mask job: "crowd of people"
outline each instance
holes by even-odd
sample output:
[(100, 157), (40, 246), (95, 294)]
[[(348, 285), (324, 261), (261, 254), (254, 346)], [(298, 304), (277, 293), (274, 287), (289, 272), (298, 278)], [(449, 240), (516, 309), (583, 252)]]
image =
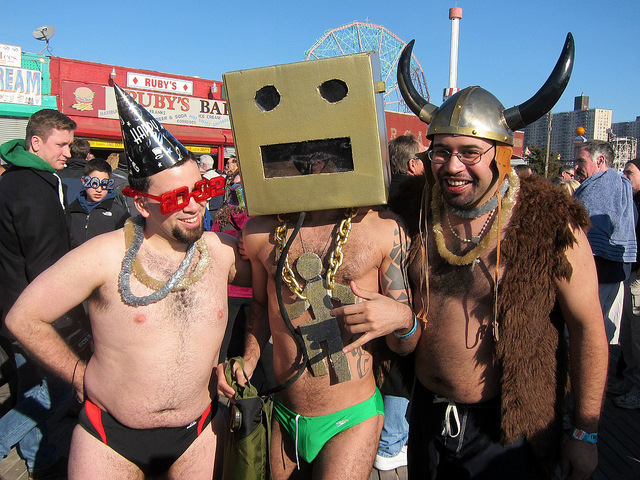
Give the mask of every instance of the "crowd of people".
[[(640, 408), (640, 284), (638, 278), (638, 206), (640, 202), (640, 159), (626, 163), (623, 176), (611, 168), (614, 155), (608, 142), (593, 140), (577, 147), (574, 168), (563, 167), (554, 181), (511, 168), (515, 132), (548, 112), (563, 93), (573, 65), (573, 41), (569, 35), (557, 67), (534, 98), (508, 109), (482, 87), (468, 87), (436, 107), (421, 97), (410, 81), (411, 42), (403, 52), (398, 68), (402, 95), (412, 111), (428, 124), (428, 149), (410, 135), (397, 136), (388, 145), (392, 176), (388, 206), (353, 206), (249, 217), (237, 158), (230, 157), (220, 172), (209, 154), (196, 159), (156, 119), (118, 86), (114, 86), (126, 152), (107, 161), (92, 157), (87, 141), (74, 138), (75, 122), (55, 110), (42, 110), (30, 117), (25, 138), (0, 145), (0, 156), (9, 166), (0, 179), (0, 294), (2, 382), (10, 387), (0, 422), (0, 454), (4, 456), (17, 444), (32, 478), (169, 478), (222, 478), (226, 420), (219, 395), (233, 401), (235, 390), (224, 377), (225, 360), (241, 355), (245, 365), (234, 364), (233, 378), (242, 385), (263, 368), (273, 384), (287, 385), (274, 394), (269, 454), (272, 479), (367, 479), (372, 471), (406, 468), (410, 479), (552, 478), (558, 468), (570, 480), (588, 478), (597, 466), (598, 425), (607, 376), (609, 343), (622, 345), (621, 378), (609, 387), (619, 408)], [(72, 397), (82, 404), (67, 459), (59, 456), (45, 425), (52, 411), (68, 406)], [(91, 355), (86, 355), (61, 336), (56, 323), (66, 316), (91, 330)], [(342, 174), (311, 168), (331, 161), (320, 154), (295, 159), (302, 176)]]

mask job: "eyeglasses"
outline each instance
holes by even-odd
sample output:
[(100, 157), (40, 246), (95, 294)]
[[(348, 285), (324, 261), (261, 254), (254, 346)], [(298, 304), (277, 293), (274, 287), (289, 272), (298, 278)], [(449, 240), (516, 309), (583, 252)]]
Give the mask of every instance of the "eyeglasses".
[(466, 165), (473, 165), (479, 163), (481, 160), (483, 155), (487, 154), (491, 149), (495, 147), (495, 144), (484, 152), (480, 152), (473, 148), (467, 149), (460, 152), (452, 152), (443, 148), (439, 148), (429, 149), (427, 152), (427, 156), (432, 163), (437, 164), (445, 164), (450, 160), (452, 156), (456, 156), (460, 162)]
[(101, 188), (104, 190), (112, 190), (114, 187), (114, 179), (108, 179), (110, 178), (102, 179), (95, 177), (83, 176), (81, 177), (83, 188), (90, 188), (97, 189)]
[(184, 186), (158, 196), (149, 194), (132, 188), (129, 186), (124, 187), (122, 191), (123, 195), (132, 198), (140, 196), (160, 202), (161, 208), (161, 214), (166, 215), (185, 208), (189, 205), (191, 197), (198, 202), (203, 202), (212, 197), (225, 194), (225, 179), (220, 175), (209, 180), (205, 179), (196, 182), (191, 192), (188, 187)]

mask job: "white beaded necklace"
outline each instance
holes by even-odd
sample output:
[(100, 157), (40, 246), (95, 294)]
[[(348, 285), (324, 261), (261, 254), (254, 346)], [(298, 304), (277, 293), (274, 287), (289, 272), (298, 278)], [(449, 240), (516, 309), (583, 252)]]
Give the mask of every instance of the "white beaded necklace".
[(433, 220), (433, 224), (432, 229), (435, 235), (435, 239), (439, 255), (449, 264), (458, 266), (471, 265), (473, 270), (479, 261), (480, 254), (486, 249), (491, 241), (498, 232), (498, 226), (500, 223), (505, 224), (515, 203), (515, 199), (519, 188), (519, 178), (511, 172), (507, 175), (509, 187), (504, 198), (502, 198), (502, 209), (500, 222), (494, 222), (487, 235), (484, 236), (473, 249), (463, 255), (456, 255), (447, 248), (444, 240), (443, 229), (441, 223), (441, 210), (443, 202), (442, 194), (439, 185), (436, 183), (433, 188), (432, 193), (431, 211)]
[(467, 243), (472, 243), (477, 245), (483, 237), (485, 231), (487, 227), (490, 223), (493, 218), (497, 208), (497, 204), (496, 207), (490, 213), (482, 227), (480, 231), (477, 235), (471, 237), (471, 239), (465, 238), (459, 235), (452, 226), (450, 219), (450, 215), (447, 213), (445, 213), (450, 231), (451, 231), (454, 236), (461, 241)]

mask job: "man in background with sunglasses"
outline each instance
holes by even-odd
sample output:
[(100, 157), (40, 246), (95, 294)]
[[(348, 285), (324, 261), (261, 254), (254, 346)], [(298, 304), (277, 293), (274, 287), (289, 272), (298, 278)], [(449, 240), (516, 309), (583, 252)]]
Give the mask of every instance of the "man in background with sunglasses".
[(561, 165), (558, 172), (557, 176), (552, 179), (552, 183), (561, 184), (566, 181), (575, 179), (575, 169), (573, 165)]
[[(494, 95), (478, 86), (464, 88), (437, 107), (421, 97), (411, 82), (409, 69), (413, 41), (405, 48), (398, 65), (399, 84), (406, 103), (428, 125), (427, 137), (431, 143), (425, 159), (426, 176), (393, 207), (405, 216), (412, 239), (410, 272), (414, 311), (421, 320), (422, 332), (415, 351), (415, 382), (409, 422), (408, 463), (409, 479), (553, 478), (559, 462), (565, 479), (580, 480), (588, 478), (597, 465), (598, 424), (607, 371), (607, 344), (598, 297), (596, 269), (585, 231), (590, 221), (581, 205), (545, 179), (535, 176), (520, 179), (510, 168), (515, 132), (544, 115), (558, 100), (568, 82), (573, 62), (573, 38), (569, 33), (563, 52), (547, 82), (525, 103), (506, 109)], [(568, 367), (575, 404), (564, 448), (562, 442)], [(570, 356), (565, 341), (565, 324), (569, 332)]]
[(110, 165), (105, 160), (99, 159), (93, 159), (86, 162), (81, 181), (84, 189), (72, 200), (67, 210), (67, 219), (69, 224), (71, 247), (74, 248), (95, 236), (122, 228), (126, 220), (130, 216), (128, 211), (115, 201), (114, 181), (111, 177), (112, 170)]
[[(129, 186), (125, 193), (134, 198), (138, 215), (121, 229), (95, 237), (75, 249), (37, 279), (17, 302), (6, 322), (19, 339), (40, 360), (71, 385), (84, 406), (73, 434), (69, 463), (69, 477), (128, 479), (150, 477), (209, 480), (220, 473), (215, 460), (223, 427), (221, 415), (216, 415), (218, 403), (209, 386), (227, 324), (227, 284), (250, 285), (250, 263), (239, 258), (234, 237), (203, 232), (203, 216), (207, 198), (224, 192), (224, 184), (202, 179), (192, 155), (151, 115), (118, 86), (114, 86), (129, 169)], [(50, 322), (61, 312), (87, 299), (95, 347), (88, 364), (78, 358), (51, 329)], [(89, 179), (88, 184), (102, 187), (103, 178)]]

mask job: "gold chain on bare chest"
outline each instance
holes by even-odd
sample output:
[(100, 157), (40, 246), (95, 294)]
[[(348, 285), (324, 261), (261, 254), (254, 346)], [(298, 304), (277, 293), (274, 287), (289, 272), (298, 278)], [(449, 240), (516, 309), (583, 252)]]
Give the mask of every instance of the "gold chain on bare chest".
[[(326, 273), (326, 280), (327, 288), (333, 288), (337, 271), (343, 261), (343, 248), (346, 243), (352, 227), (352, 221), (358, 213), (358, 208), (352, 207), (346, 210), (344, 215), (345, 217), (340, 223), (336, 233), (334, 250), (330, 253), (329, 266)], [(304, 289), (297, 280), (289, 262), (288, 254), (284, 261), (282, 276), (283, 282), (287, 285), (291, 292), (301, 299), (307, 299), (303, 292)], [(276, 251), (276, 261), (278, 261), (286, 243), (287, 229), (287, 221), (284, 216), (278, 215), (279, 223), (275, 231), (275, 237), (278, 247)]]

